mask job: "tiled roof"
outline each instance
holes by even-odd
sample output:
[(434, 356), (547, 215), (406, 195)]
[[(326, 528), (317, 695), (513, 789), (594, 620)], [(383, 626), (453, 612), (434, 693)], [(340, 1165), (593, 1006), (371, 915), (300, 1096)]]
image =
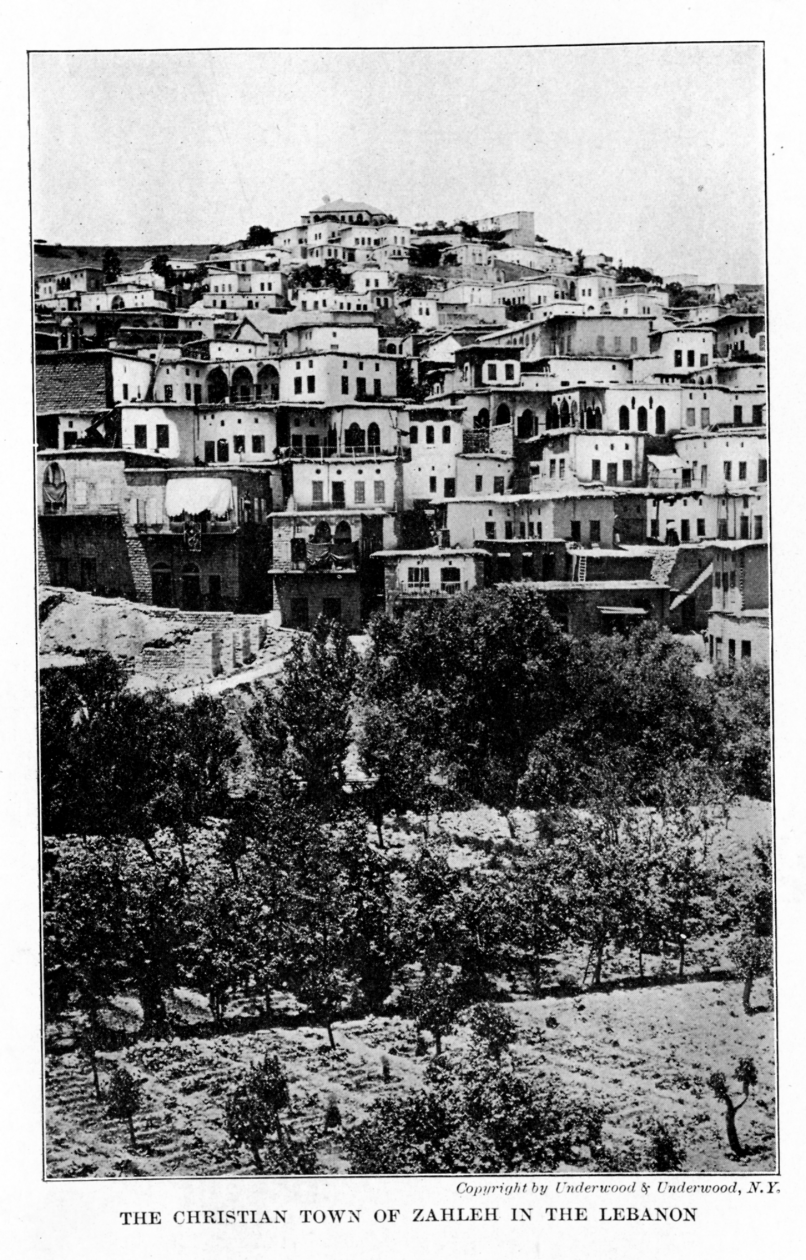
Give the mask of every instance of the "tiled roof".
[(87, 358), (82, 360), (57, 358), (50, 361), (38, 360), (36, 364), (36, 406), (39, 414), (52, 414), (60, 411), (101, 410), (108, 408), (106, 363), (103, 359)]

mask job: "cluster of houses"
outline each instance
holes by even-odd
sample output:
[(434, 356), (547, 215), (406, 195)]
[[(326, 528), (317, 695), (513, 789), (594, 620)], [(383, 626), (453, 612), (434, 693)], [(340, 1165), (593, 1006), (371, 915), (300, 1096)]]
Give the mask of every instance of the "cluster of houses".
[[(193, 300), (182, 304), (147, 267), (106, 284), (99, 268), (40, 275), (36, 278), (36, 389), (40, 581), (143, 602), (206, 612), (279, 610), (282, 624), (306, 630), (322, 614), (357, 632), (379, 608), (397, 614), (477, 588), (527, 582), (544, 593), (551, 614), (573, 635), (620, 631), (647, 620), (705, 636), (711, 661), (767, 660), (769, 652), (766, 341), (763, 295), (698, 284), (696, 277), (619, 281), (620, 266), (606, 255), (576, 256), (535, 236), (533, 214), (518, 211), (454, 229), (400, 226), (393, 216), (361, 203), (328, 200), (265, 245), (211, 250)], [(198, 260), (170, 260), (180, 294), (183, 266), (199, 281)], [(674, 304), (675, 284), (700, 295), (696, 305)], [(421, 266), (422, 247), (439, 243), (437, 266)]]

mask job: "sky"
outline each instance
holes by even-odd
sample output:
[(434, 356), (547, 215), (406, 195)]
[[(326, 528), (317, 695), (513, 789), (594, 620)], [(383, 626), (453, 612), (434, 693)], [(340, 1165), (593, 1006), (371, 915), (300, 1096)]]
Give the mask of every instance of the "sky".
[(764, 160), (762, 46), (730, 43), (486, 49), (276, 50), (32, 54), (30, 58), (31, 170), (34, 236), (69, 244), (223, 243), (243, 236), (252, 224), (284, 229), (327, 196), (368, 202), (397, 216), (401, 223), (481, 217), (513, 210), (534, 210), (536, 231), (556, 246), (605, 253), (664, 275), (690, 271), (705, 281), (761, 282), (764, 278)]

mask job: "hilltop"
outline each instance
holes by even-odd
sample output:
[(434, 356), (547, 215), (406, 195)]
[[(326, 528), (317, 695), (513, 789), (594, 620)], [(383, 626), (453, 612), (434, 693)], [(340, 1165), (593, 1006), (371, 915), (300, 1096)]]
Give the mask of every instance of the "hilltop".
[(45, 243), (37, 243), (34, 247), (34, 277), (51, 272), (85, 266), (101, 266), (103, 255), (106, 249), (113, 248), (121, 260), (123, 274), (138, 269), (158, 254), (165, 253), (171, 256), (193, 259), (201, 263), (207, 260), (212, 244), (160, 244), (131, 246), (111, 245), (107, 244), (79, 246)]

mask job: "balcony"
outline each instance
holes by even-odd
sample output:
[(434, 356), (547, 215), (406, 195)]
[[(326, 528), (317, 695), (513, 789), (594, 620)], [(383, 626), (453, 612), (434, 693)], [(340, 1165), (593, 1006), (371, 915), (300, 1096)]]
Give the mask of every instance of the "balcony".
[(414, 583), (404, 582), (400, 583), (393, 593), (396, 596), (419, 599), (439, 599), (458, 595), (469, 589), (467, 582), (455, 581), (446, 581), (436, 588), (424, 583)]

